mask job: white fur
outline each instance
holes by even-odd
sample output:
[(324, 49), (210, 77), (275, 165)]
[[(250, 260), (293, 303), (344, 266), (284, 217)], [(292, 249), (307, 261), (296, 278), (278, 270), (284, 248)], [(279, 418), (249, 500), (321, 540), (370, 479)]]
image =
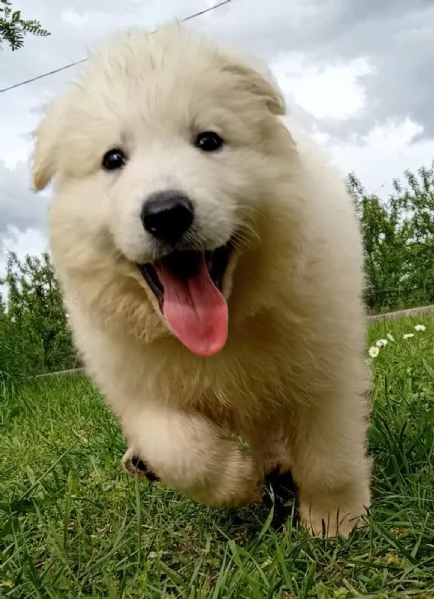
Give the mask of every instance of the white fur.
[[(321, 533), (324, 522), (329, 535), (347, 535), (370, 503), (370, 462), (366, 455), (368, 377), (362, 361), (366, 324), (361, 298), (363, 284), (361, 240), (351, 200), (341, 179), (310, 142), (288, 131), (279, 118), (285, 111), (283, 100), (271, 79), (252, 68), (249, 63), (176, 25), (150, 35), (138, 30), (114, 38), (91, 57), (77, 83), (51, 105), (35, 136), (34, 185), (40, 190), (56, 175), (56, 192), (49, 219), (52, 255), (61, 280), (75, 340), (85, 359), (88, 370), (119, 417), (130, 446), (128, 457), (135, 453), (166, 483), (195, 499), (214, 505), (235, 505), (258, 500), (264, 475), (276, 466), (290, 469), (299, 488), (301, 519), (314, 533)], [(168, 330), (151, 293), (134, 263), (155, 259), (157, 250), (139, 222), (140, 208), (147, 194), (171, 188), (180, 189), (195, 199), (199, 223), (192, 243), (203, 249), (218, 247), (237, 231), (239, 247), (226, 275), (224, 288), (229, 304), (229, 339), (224, 349), (214, 357), (200, 358), (189, 352)], [(212, 129), (221, 134), (226, 144), (219, 153), (202, 153), (190, 143), (198, 132)], [(121, 145), (130, 158), (122, 171), (103, 172), (100, 159), (108, 149)], [(237, 434), (249, 439), (249, 448), (241, 446)]]

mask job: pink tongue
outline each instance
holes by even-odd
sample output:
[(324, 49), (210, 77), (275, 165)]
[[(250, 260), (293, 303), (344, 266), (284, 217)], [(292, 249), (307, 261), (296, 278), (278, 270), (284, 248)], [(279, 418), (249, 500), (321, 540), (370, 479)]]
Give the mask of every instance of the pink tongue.
[(201, 260), (200, 268), (196, 274), (185, 280), (178, 278), (162, 264), (157, 270), (164, 289), (164, 296), (162, 309), (163, 315), (172, 331), (189, 350), (200, 356), (210, 356), (219, 352), (226, 343), (228, 331), (228, 307), (224, 297), (214, 284), (210, 276), (203, 256)]

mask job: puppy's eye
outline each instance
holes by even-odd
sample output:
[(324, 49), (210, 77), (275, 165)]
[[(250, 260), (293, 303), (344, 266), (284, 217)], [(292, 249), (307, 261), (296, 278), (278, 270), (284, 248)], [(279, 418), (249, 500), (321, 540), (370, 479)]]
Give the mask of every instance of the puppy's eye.
[(219, 150), (222, 146), (224, 142), (222, 138), (216, 133), (212, 131), (206, 131), (198, 134), (195, 140), (195, 146), (203, 151), (207, 152), (211, 152)]
[(102, 162), (102, 167), (106, 170), (113, 170), (121, 168), (126, 162), (126, 155), (122, 150), (118, 148), (114, 148), (106, 152), (103, 157)]

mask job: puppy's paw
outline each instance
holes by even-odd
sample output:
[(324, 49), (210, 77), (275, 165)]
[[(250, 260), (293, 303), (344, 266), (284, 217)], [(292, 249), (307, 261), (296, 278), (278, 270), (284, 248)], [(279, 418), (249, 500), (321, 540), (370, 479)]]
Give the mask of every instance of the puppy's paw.
[(364, 526), (366, 523), (364, 518), (367, 513), (366, 506), (357, 502), (351, 504), (334, 500), (329, 502), (324, 498), (313, 499), (310, 503), (301, 500), (300, 505), (300, 516), (302, 525), (314, 536), (319, 536), (327, 538), (339, 537), (347, 539), (353, 529)]
[(142, 476), (146, 477), (149, 481), (158, 481), (159, 477), (155, 473), (151, 471), (143, 460), (135, 454), (133, 449), (129, 448), (125, 453), (121, 460), (123, 468), (130, 474), (136, 476)]

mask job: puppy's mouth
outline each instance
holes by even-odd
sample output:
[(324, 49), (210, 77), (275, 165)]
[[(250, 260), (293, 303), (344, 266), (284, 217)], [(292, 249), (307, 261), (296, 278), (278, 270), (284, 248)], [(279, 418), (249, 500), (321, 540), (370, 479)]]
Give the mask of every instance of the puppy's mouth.
[(212, 251), (176, 251), (152, 264), (148, 263), (138, 265), (140, 271), (159, 303), (160, 309), (171, 331), (191, 351), (200, 356), (211, 356), (222, 350), (227, 340), (228, 330), (228, 306), (222, 291), (224, 278), (234, 247), (230, 240), (227, 244)]

